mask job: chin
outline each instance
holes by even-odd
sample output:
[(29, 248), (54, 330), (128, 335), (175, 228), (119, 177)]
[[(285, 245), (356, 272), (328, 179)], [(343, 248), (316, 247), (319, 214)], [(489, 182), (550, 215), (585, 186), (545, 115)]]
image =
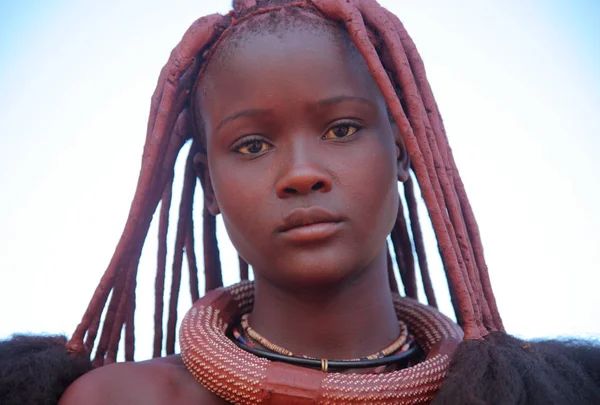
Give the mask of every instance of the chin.
[(271, 279), (275, 283), (284, 287), (294, 289), (308, 289), (319, 290), (325, 288), (330, 289), (335, 288), (348, 282), (357, 277), (366, 266), (367, 260), (360, 260), (349, 255), (347, 251), (342, 254), (334, 252), (328, 252), (328, 254), (319, 254), (313, 251), (309, 251), (304, 254), (295, 254), (293, 258), (281, 257), (277, 266), (271, 273), (271, 277), (267, 274), (262, 274), (263, 277)]

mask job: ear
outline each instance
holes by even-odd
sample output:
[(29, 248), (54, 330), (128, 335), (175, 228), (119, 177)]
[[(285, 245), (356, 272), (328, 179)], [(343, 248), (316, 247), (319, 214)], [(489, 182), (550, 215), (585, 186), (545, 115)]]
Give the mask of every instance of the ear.
[(406, 182), (409, 178), (410, 161), (410, 157), (406, 149), (406, 147), (397, 125), (393, 120), (391, 124), (395, 142), (396, 150), (397, 168), (397, 172), (398, 180), (402, 182)]
[(194, 155), (193, 161), (197, 176), (202, 184), (205, 206), (212, 216), (217, 216), (220, 212), (220, 208), (213, 189), (208, 163), (207, 157), (204, 152), (199, 152)]

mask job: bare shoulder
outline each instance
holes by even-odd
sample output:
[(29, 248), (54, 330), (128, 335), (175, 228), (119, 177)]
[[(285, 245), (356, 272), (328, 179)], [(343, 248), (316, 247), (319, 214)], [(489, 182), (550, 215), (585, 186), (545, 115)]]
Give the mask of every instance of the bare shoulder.
[(140, 362), (116, 363), (99, 368), (85, 374), (74, 382), (66, 391), (59, 401), (59, 405), (70, 405), (129, 404), (133, 405), (138, 404), (150, 405), (167, 404), (185, 405), (189, 404), (202, 405), (224, 404), (228, 403), (219, 398), (201, 386), (187, 370), (181, 360), (180, 356), (169, 356), (169, 357)]

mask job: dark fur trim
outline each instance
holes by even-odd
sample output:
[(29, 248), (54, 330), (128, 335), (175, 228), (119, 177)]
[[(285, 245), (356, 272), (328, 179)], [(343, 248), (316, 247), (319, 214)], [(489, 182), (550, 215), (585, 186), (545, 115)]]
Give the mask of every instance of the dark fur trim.
[(13, 335), (9, 340), (0, 341), (0, 405), (55, 405), (66, 388), (79, 376), (92, 369), (92, 365), (86, 355), (80, 356), (68, 353), (65, 346), (67, 339), (63, 336), (39, 335)]
[(493, 332), (483, 340), (471, 340), (462, 342), (457, 349), (452, 360), (449, 373), (444, 384), (432, 404), (437, 405), (459, 404), (464, 405), (511, 405), (516, 404), (539, 405), (575, 405), (600, 404), (600, 345), (594, 342), (575, 340), (554, 340), (526, 342), (503, 333)]
[[(441, 390), (433, 401), (432, 405), (505, 405), (600, 404), (600, 347), (597, 343), (573, 340), (561, 341), (557, 340), (526, 342), (502, 333), (493, 333), (480, 341), (466, 341), (460, 344), (453, 357), (449, 373)], [(66, 338), (62, 336), (44, 336), (14, 335), (10, 340), (0, 341), (0, 404), (5, 405), (55, 405), (66, 388), (77, 378), (93, 368), (87, 357), (69, 354), (65, 348)]]

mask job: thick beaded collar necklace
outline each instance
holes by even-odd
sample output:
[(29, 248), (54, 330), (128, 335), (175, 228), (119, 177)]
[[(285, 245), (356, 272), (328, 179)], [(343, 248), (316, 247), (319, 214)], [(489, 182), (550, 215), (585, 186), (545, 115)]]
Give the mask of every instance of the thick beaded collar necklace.
[[(357, 404), (361, 403), (380, 404), (401, 404), (428, 403), (440, 388), (448, 367), (451, 353), (462, 339), (463, 333), (459, 326), (433, 308), (421, 304), (411, 299), (394, 296), (394, 303), (399, 320), (403, 321), (414, 336), (417, 344), (425, 353), (425, 360), (417, 365), (388, 373), (374, 374), (343, 374), (330, 371), (322, 365), (319, 370), (274, 361), (240, 348), (226, 334), (237, 320), (252, 310), (254, 287), (252, 282), (243, 282), (232, 286), (211, 291), (195, 303), (183, 320), (180, 331), (180, 341), (182, 358), (189, 371), (205, 387), (227, 401), (238, 404)], [(382, 359), (366, 360), (377, 361)]]

